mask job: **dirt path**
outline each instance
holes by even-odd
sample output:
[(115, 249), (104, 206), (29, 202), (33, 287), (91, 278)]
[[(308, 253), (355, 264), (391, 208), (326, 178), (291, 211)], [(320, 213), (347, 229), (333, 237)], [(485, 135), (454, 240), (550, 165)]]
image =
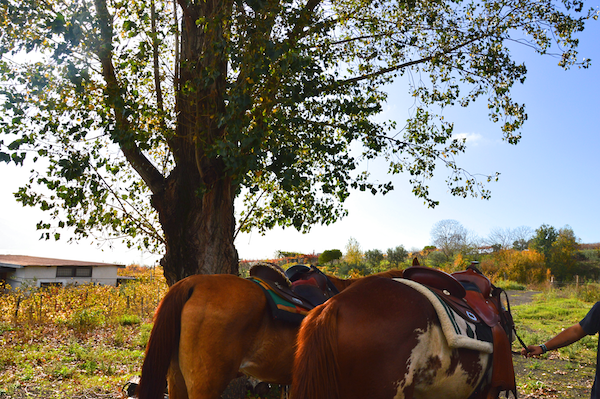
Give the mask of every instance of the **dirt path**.
[(508, 293), (511, 306), (515, 306), (532, 302), (533, 298), (536, 294), (540, 293), (540, 291), (508, 290), (506, 292)]
[[(513, 363), (517, 380), (519, 399), (534, 399), (551, 398), (570, 399), (589, 398), (595, 374), (595, 364), (581, 364), (558, 359), (550, 352), (548, 357), (536, 359), (527, 359), (519, 354), (513, 353)], [(539, 293), (538, 291), (508, 291), (511, 307), (532, 302), (535, 295)], [(513, 345), (513, 350), (519, 350)]]

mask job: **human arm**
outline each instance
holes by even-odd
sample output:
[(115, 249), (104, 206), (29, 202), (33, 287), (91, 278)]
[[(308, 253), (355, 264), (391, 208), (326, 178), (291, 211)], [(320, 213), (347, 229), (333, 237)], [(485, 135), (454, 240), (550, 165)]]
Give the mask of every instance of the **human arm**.
[[(564, 330), (545, 343), (545, 345), (548, 351), (567, 346), (579, 340), (588, 334), (584, 330), (581, 325), (578, 323)], [(542, 347), (537, 345), (528, 345), (527, 350), (523, 349), (521, 351), (522, 355), (530, 356), (539, 355), (544, 353)]]

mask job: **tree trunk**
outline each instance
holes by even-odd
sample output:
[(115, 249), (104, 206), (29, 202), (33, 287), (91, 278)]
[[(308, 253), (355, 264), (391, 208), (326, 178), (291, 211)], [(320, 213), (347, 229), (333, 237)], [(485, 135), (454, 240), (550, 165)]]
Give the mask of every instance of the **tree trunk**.
[[(226, 135), (226, 128), (217, 122), (225, 109), (225, 93), (227, 69), (226, 54), (222, 51), (216, 51), (214, 47), (226, 41), (223, 28), (231, 9), (231, 1), (209, 0), (198, 3), (178, 0), (183, 12), (181, 39), (181, 56), (176, 100), (177, 122), (175, 135), (169, 139), (169, 146), (178, 165), (170, 174), (162, 191), (153, 193), (152, 202), (158, 212), (166, 243), (166, 254), (161, 261), (168, 285), (194, 274), (217, 274), (221, 273), (238, 274), (238, 255), (233, 243), (235, 224), (233, 205), (236, 191), (232, 178), (227, 175), (223, 161), (214, 151), (214, 144)], [(197, 22), (202, 19), (207, 22), (202, 24)]]
[(210, 191), (201, 192), (201, 179), (195, 168), (179, 168), (180, 164), (177, 169), (173, 171), (163, 192), (155, 194), (152, 199), (153, 205), (158, 211), (166, 242), (166, 252), (161, 262), (169, 286), (190, 275), (201, 274), (238, 273), (238, 255), (233, 243), (235, 225), (233, 204), (235, 189), (226, 179), (216, 182)]

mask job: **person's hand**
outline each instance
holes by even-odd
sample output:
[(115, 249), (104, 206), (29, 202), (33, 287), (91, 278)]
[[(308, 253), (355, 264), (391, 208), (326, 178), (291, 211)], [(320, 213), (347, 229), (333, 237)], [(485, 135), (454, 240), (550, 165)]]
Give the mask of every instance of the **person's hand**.
[(521, 354), (524, 356), (529, 357), (541, 355), (543, 352), (541, 347), (537, 345), (529, 345), (525, 351), (524, 347), (521, 351)]

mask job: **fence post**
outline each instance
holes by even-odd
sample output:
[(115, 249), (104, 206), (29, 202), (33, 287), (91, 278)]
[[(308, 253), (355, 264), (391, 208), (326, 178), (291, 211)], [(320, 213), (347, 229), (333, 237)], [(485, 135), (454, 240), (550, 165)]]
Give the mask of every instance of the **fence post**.
[(18, 320), (18, 313), (21, 301), (22, 296), (19, 292), (19, 297), (18, 295), (17, 300), (14, 315), (14, 322), (16, 323)]
[(576, 288), (578, 291), (579, 287), (579, 276), (577, 275), (575, 275), (576, 281)]
[(41, 288), (39, 292), (40, 298), (38, 316), (38, 322), (41, 323), (42, 323), (42, 317), (43, 299), (43, 292)]

